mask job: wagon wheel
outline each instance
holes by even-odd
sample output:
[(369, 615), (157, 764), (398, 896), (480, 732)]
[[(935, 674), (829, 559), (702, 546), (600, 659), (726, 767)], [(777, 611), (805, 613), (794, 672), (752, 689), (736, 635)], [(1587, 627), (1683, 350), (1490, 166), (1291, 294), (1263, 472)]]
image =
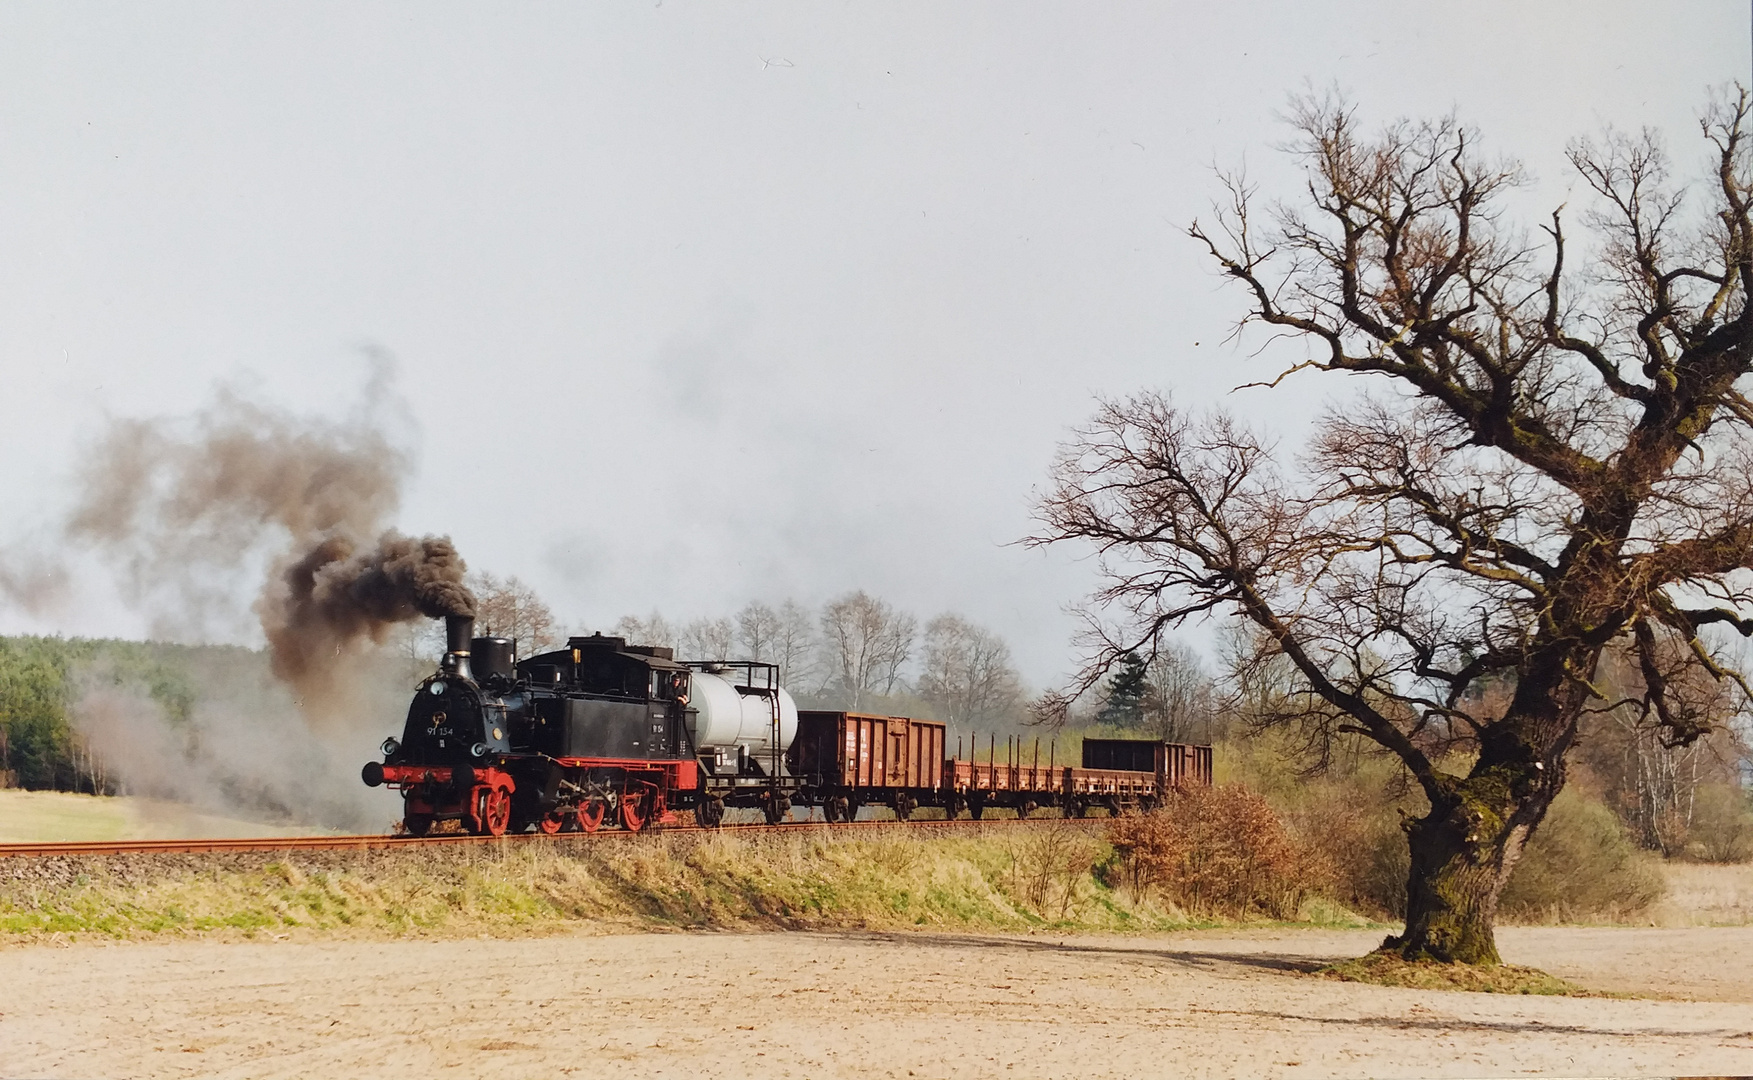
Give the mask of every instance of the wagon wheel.
[(1017, 810), (1018, 820), (1026, 819), (1038, 808), (1036, 803), (1033, 800), (1025, 799), (1018, 805)]
[(538, 821), (538, 828), (544, 835), (555, 835), (561, 832), (568, 822), (569, 815), (557, 808), (546, 813)]
[(601, 825), (604, 819), (606, 811), (606, 805), (602, 799), (591, 799), (576, 808), (574, 819), (579, 830), (585, 833), (595, 833)]
[(905, 793), (897, 795), (894, 801), (893, 808), (896, 820), (902, 822), (908, 821), (913, 807), (910, 799)]
[(403, 823), (406, 834), (415, 837), (424, 837), (430, 830), (434, 821), (430, 814), (407, 813)]
[(696, 823), (701, 827), (710, 829), (717, 828), (722, 822), (724, 816), (725, 808), (723, 800), (717, 797), (708, 797), (700, 800), (696, 806), (695, 815)]
[(763, 808), (766, 820), (769, 825), (775, 825), (783, 821), (791, 808), (791, 804), (788, 798), (778, 795), (769, 799)]
[(627, 791), (623, 793), (620, 805), (621, 825), (629, 832), (637, 833), (643, 830), (648, 820), (647, 809), (644, 805), (644, 793), (637, 791)]
[(486, 834), (497, 837), (505, 835), (510, 822), (511, 812), (511, 793), (503, 788), (492, 788), (482, 796), (485, 803), (483, 816)]
[(984, 802), (976, 800), (971, 800), (968, 805), (968, 809), (972, 820), (978, 821), (982, 819), (984, 808)]
[(821, 802), (824, 819), (829, 825), (839, 822), (839, 813), (838, 798), (830, 796)]

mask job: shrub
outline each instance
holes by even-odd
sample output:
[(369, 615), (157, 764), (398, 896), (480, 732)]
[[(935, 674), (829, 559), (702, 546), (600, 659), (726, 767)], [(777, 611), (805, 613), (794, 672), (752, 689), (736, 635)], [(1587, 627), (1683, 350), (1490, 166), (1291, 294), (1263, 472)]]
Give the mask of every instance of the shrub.
[(1531, 839), (1500, 898), (1499, 911), (1505, 918), (1528, 921), (1564, 921), (1595, 917), (1617, 917), (1640, 911), (1661, 898), (1665, 887), (1660, 871), (1634, 845), (1616, 815), (1609, 808), (1568, 789), (1560, 793)]
[(1753, 811), (1746, 792), (1733, 784), (1701, 784), (1695, 791), (1685, 853), (1690, 858), (1711, 863), (1735, 863), (1753, 860)]
[(1100, 854), (1100, 844), (1073, 822), (1061, 819), (1044, 822), (1011, 843), (1012, 892), (1044, 917), (1065, 921), (1071, 916)]
[(1327, 881), (1330, 867), (1302, 844), (1298, 844), (1264, 798), (1239, 784), (1226, 784), (1215, 787), (1186, 789), (1172, 795), (1158, 811), (1142, 816), (1116, 818), (1108, 838), (1117, 856), (1107, 871), (1138, 898), (1154, 892), (1189, 911), (1241, 915), (1261, 913), (1280, 918), (1294, 917), (1305, 895)]

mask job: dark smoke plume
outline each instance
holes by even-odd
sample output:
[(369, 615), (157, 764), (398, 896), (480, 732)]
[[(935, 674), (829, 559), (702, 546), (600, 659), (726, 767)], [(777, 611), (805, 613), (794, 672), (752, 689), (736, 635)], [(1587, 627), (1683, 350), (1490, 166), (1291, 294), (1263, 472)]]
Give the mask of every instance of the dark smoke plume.
[(286, 691), (225, 674), (206, 681), (194, 728), (171, 730), (160, 714), (112, 688), (95, 690), (74, 709), (77, 722), (130, 789), (207, 803), (216, 798), (242, 812), (288, 814), (341, 827), (382, 826), (354, 770), (384, 733), (400, 728), (406, 669), (389, 667), (383, 645), (393, 628), (415, 620), (474, 612), (474, 599), (463, 584), (465, 564), (447, 537), (407, 537), (390, 528), (410, 466), (409, 456), (387, 433), (401, 406), (380, 363), (359, 407), (341, 421), (297, 417), (222, 389), (211, 404), (189, 418), (115, 421), (81, 462), (79, 500), (64, 530), (68, 541), (99, 556), (117, 576), (131, 602), (148, 616), (154, 637), (188, 641), (236, 639), (247, 593), (268, 648), (269, 669)]
[(475, 614), (475, 599), (462, 582), (466, 566), (447, 537), (409, 538), (392, 530), (383, 534), (370, 550), (356, 551), (353, 541), (343, 536), (327, 537), (282, 570), (279, 587), (266, 592), (259, 608), (275, 675), (304, 692), (303, 700), (320, 713), (327, 712), (345, 696), (345, 669), (336, 663), (356, 641), (380, 641), (389, 626), (419, 618)]
[(82, 470), (83, 497), (70, 520), (67, 534), (103, 553), (120, 573), (135, 603), (149, 612), (155, 635), (174, 638), (204, 638), (237, 609), (238, 571), (250, 565), (247, 552), (267, 561), (268, 573), (254, 608), (271, 653), (273, 668), (316, 719), (327, 721), (344, 701), (353, 660), (400, 622), (472, 612), (474, 600), (462, 583), (464, 563), (447, 537), (407, 538), (385, 527), (397, 508), (409, 465), (407, 455), (390, 441), (378, 416), (396, 404), (381, 367), (353, 415), (339, 422), (296, 417), (225, 392), (190, 420), (118, 421), (87, 457)]

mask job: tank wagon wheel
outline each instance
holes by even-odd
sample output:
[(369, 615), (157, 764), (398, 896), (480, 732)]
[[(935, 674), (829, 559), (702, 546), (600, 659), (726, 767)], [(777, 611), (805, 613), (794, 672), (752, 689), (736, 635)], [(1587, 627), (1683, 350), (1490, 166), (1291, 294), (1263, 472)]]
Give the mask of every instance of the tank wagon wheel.
[(606, 815), (606, 803), (600, 799), (591, 799), (576, 808), (574, 816), (575, 825), (581, 831), (588, 834), (596, 832), (602, 824)]
[(777, 796), (767, 801), (763, 808), (766, 820), (769, 825), (775, 825), (784, 820), (791, 807), (789, 799), (783, 796)]
[(403, 824), (407, 834), (414, 837), (424, 837), (430, 830), (434, 821), (431, 815), (410, 813), (406, 815)]
[(697, 824), (704, 828), (715, 829), (722, 823), (725, 813), (724, 799), (714, 796), (701, 799), (696, 806), (695, 815)]
[(844, 811), (845, 798), (840, 796), (831, 796), (823, 800), (822, 805), (825, 822), (835, 824), (845, 820)]

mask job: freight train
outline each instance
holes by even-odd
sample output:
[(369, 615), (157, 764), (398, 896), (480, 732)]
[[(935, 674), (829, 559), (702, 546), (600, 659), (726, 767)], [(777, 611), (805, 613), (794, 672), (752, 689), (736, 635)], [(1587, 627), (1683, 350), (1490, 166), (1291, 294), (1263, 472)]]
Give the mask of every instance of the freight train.
[(602, 634), (570, 638), (565, 648), (521, 659), (505, 637), (473, 637), (473, 620), (454, 615), (446, 620), (446, 651), (437, 670), (417, 687), (400, 739), (391, 736), (361, 772), (364, 783), (401, 791), (406, 832), (423, 836), (441, 821), (458, 821), (470, 833), (596, 831), (606, 825), (637, 832), (686, 810), (704, 827), (717, 827), (731, 807), (758, 809), (770, 824), (784, 820), (793, 806), (818, 807), (827, 821), (853, 820), (864, 805), (885, 805), (902, 821), (923, 805), (980, 818), (988, 807), (1011, 807), (1022, 817), (1051, 804), (1072, 817), (1103, 806), (1111, 813), (1154, 807), (1171, 787), (1211, 782), (1211, 747), (1129, 740), (1086, 740), (1081, 766), (1023, 760), (1020, 744), (1012, 741), (1000, 765), (993, 740), (985, 763), (948, 756), (943, 723), (845, 712), (801, 711), (779, 682), (777, 666), (755, 661), (677, 661), (669, 648), (636, 645)]

